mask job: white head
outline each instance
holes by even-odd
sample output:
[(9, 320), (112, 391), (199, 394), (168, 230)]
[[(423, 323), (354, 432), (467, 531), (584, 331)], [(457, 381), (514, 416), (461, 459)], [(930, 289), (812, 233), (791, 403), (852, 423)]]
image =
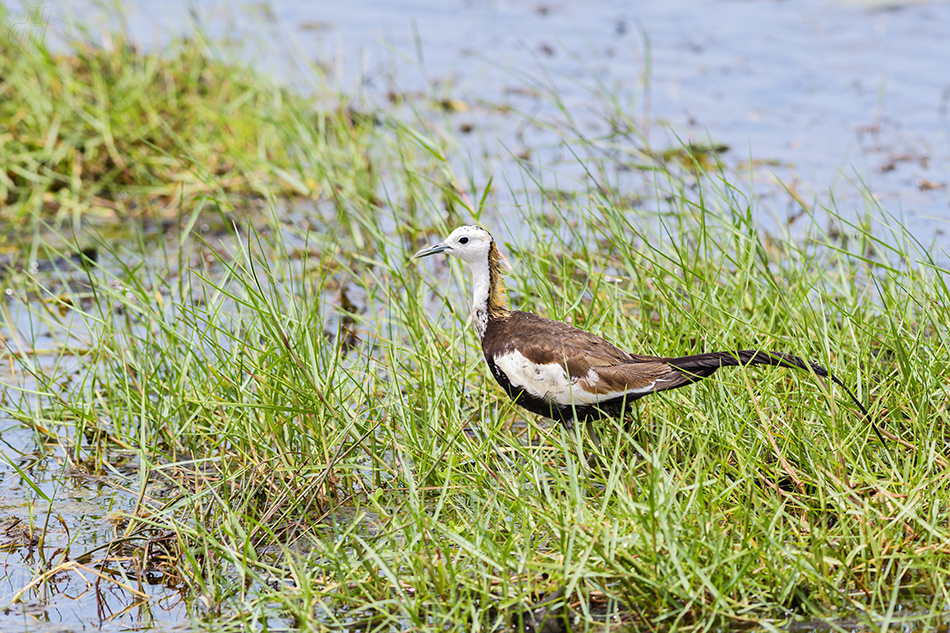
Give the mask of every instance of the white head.
[(470, 264), (487, 263), (493, 239), (489, 232), (477, 225), (465, 225), (457, 228), (442, 242), (418, 251), (412, 258), (419, 258), (439, 253), (445, 253), (456, 257)]
[(457, 228), (442, 242), (419, 251), (412, 257), (419, 258), (439, 253), (444, 253), (455, 256), (467, 263), (471, 269), (473, 278), (473, 297), (474, 327), (480, 338), (484, 336), (490, 318), (502, 318), (509, 314), (506, 305), (505, 291), (502, 279), (502, 258), (489, 232), (479, 226), (468, 225)]

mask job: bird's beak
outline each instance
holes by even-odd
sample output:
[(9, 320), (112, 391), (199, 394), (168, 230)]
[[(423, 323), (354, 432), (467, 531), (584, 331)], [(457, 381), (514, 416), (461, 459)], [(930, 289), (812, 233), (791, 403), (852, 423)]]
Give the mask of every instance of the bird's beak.
[(442, 243), (436, 245), (430, 246), (419, 251), (412, 256), (413, 260), (431, 255), (445, 252), (445, 251), (450, 249), (449, 245)]

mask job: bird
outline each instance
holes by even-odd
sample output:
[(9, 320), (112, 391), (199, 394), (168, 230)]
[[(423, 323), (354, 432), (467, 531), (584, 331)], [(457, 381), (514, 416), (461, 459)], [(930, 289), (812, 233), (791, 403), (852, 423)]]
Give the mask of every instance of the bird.
[[(534, 413), (555, 420), (571, 431), (576, 422), (588, 423), (605, 417), (619, 417), (628, 413), (635, 401), (650, 394), (680, 388), (706, 378), (725, 366), (765, 365), (803, 370), (831, 380), (844, 389), (867, 418), (867, 410), (839, 378), (817, 363), (808, 362), (793, 354), (752, 349), (724, 352), (709, 352), (677, 357), (660, 357), (627, 352), (597, 335), (564, 322), (546, 318), (533, 313), (508, 309), (503, 274), (503, 258), (490, 232), (476, 224), (457, 227), (443, 242), (421, 249), (413, 255), (414, 259), (440, 254), (454, 256), (468, 265), (472, 273), (472, 320), (488, 367), (496, 381), (516, 404)], [(871, 423), (882, 441), (881, 432)]]

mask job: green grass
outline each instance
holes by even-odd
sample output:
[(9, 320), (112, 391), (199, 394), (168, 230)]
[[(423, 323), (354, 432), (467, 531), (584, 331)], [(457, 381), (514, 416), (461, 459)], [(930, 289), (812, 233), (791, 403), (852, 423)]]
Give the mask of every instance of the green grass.
[[(25, 222), (38, 215), (79, 226), (79, 217), (126, 218), (160, 213), (172, 217), (195, 208), (205, 197), (227, 195), (232, 202), (246, 208), (268, 195), (318, 200), (339, 195), (346, 182), (372, 171), (365, 161), (365, 128), (373, 123), (345, 104), (328, 108), (313, 97), (302, 96), (228, 60), (231, 51), (197, 36), (170, 44), (161, 54), (140, 52), (123, 34), (115, 34), (104, 47), (75, 39), (68, 54), (22, 49), (11, 36), (0, 41), (0, 119), (5, 122), (0, 173), (0, 200), (5, 205), (4, 219)], [(345, 153), (329, 167), (318, 159), (329, 146)], [(337, 185), (335, 169), (349, 169), (351, 176)], [(7, 17), (0, 6), (0, 25), (9, 30)]]
[[(178, 197), (173, 174), (195, 183), (175, 226), (161, 233), (148, 221), (125, 242), (92, 239), (98, 258), (52, 273), (10, 272), (7, 280), (29, 329), (4, 310), (7, 362), (34, 376), (23, 398), (8, 388), (2, 414), (35, 431), (38, 445), (56, 443), (72, 464), (123, 483), (137, 500), (109, 547), (90, 555), (135, 579), (136, 565), (184, 588), (193, 617), (217, 628), (500, 630), (519, 623), (540, 601), (578, 630), (715, 628), (756, 622), (774, 628), (796, 618), (851, 618), (876, 629), (901, 621), (938, 626), (950, 590), (950, 481), (946, 464), (950, 301), (946, 274), (894, 224), (895, 240), (833, 210), (808, 210), (799, 235), (766, 234), (755, 225), (754, 201), (738, 196), (727, 173), (669, 169), (652, 161), (658, 209), (624, 203), (628, 194), (601, 177), (624, 159), (603, 154), (585, 187), (564, 198), (534, 175), (543, 195), (526, 199), (519, 221), (546, 238), (506, 244), (513, 304), (594, 330), (631, 351), (669, 355), (753, 347), (792, 352), (823, 364), (852, 386), (881, 428), (903, 440), (882, 444), (842, 392), (806, 374), (779, 370), (726, 370), (699, 385), (641, 400), (628, 434), (617, 421), (600, 422), (605, 466), (591, 469), (577, 455), (594, 449), (589, 442), (514, 408), (489, 376), (467, 319), (467, 280), (460, 269), (407, 256), (472, 216), (491, 221), (491, 198), (453, 174), (451, 143), (425, 131), (420, 120), (350, 128), (340, 107), (328, 115), (229, 66), (213, 77), (236, 91), (189, 92), (183, 70), (214, 62), (179, 61), (206, 49), (195, 42), (171, 53), (173, 80), (160, 79), (153, 59), (127, 49), (16, 61), (64, 88), (48, 106), (46, 124), (59, 113), (63, 139), (101, 159), (113, 150), (82, 141), (109, 129), (119, 164), (144, 167), (93, 172), (74, 187), (62, 180), (79, 158), (47, 152), (41, 133), (25, 134), (18, 155), (33, 156), (32, 178), (81, 214), (116, 195), (120, 172), (149, 218), (166, 216), (158, 199)], [(29, 186), (12, 177), (5, 194), (29, 223), (54, 226), (32, 249), (50, 258), (73, 255), (73, 239)], [(142, 79), (142, 90), (117, 112), (67, 86), (74, 72)], [(244, 94), (251, 105), (246, 134), (263, 140), (255, 151), (232, 150), (205, 115)], [(147, 142), (139, 111), (173, 109), (195, 132)], [(192, 229), (217, 217), (228, 227), (251, 189), (268, 202), (268, 211), (229, 230), (200, 233)], [(28, 334), (49, 328), (55, 346), (37, 351)], [(316, 193), (316, 204), (291, 208), (286, 196)], [(112, 463), (132, 457), (138, 474), (119, 475)], [(579, 156), (605, 142), (575, 136)]]

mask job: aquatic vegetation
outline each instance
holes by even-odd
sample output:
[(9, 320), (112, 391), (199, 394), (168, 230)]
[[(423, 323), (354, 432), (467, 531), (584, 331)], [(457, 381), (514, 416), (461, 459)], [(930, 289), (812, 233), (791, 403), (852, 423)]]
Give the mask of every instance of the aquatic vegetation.
[[(857, 618), (866, 625), (938, 625), (945, 607), (950, 566), (947, 448), (950, 298), (944, 270), (894, 222), (888, 236), (833, 209), (804, 209), (794, 234), (763, 231), (731, 175), (698, 161), (674, 173), (662, 162), (615, 165), (649, 173), (657, 204), (592, 172), (569, 196), (524, 165), (535, 192), (503, 191), (521, 206), (516, 222), (492, 210), (501, 186), (456, 175), (445, 131), (427, 128), (429, 113), (373, 113), (357, 123), (343, 106), (317, 114), (308, 100), (269, 92), (251, 75), (246, 94), (280, 99), (279, 117), (241, 132), (262, 140), (254, 151), (232, 151), (219, 131), (192, 131), (168, 145), (132, 139), (149, 124), (118, 111), (93, 156), (117, 153), (77, 189), (53, 184), (77, 164), (69, 151), (41, 171), (54, 198), (65, 190), (80, 215), (129, 186), (143, 212), (120, 241), (97, 229), (76, 237), (11, 177), (6, 192), (22, 223), (44, 228), (5, 261), (6, 308), (0, 312), (6, 387), (0, 405), (9, 462), (28, 502), (17, 524), (5, 524), (4, 551), (43, 558), (4, 598), (52, 602), (64, 578), (87, 579), (90, 604), (104, 593), (115, 614), (131, 604), (155, 620), (190, 618), (218, 629), (498, 630), (549, 618), (583, 630), (623, 624), (647, 629), (705, 629), (758, 622), (774, 628), (793, 618)], [(638, 403), (631, 430), (611, 420), (600, 421), (602, 468), (578, 462), (576, 444), (593, 451), (587, 438), (518, 410), (488, 375), (465, 311), (468, 284), (461, 269), (407, 258), (462, 219), (489, 224), (518, 269), (509, 278), (511, 304), (603, 334), (625, 349), (665, 356), (757, 346), (782, 349), (819, 362), (854, 387), (881, 429), (895, 438), (884, 448), (869, 426), (814, 376), (766, 369), (733, 372)], [(93, 538), (58, 531), (65, 490), (89, 493), (88, 482), (116, 492), (107, 529), (96, 515)], [(79, 60), (118, 81), (136, 65), (160, 78), (150, 59), (123, 47), (44, 62), (51, 79)], [(191, 124), (221, 104), (234, 69), (139, 104), (191, 94)], [(201, 194), (168, 216), (173, 171)], [(188, 148), (188, 168), (173, 160), (180, 141)], [(264, 201), (247, 212), (248, 189)], [(274, 105), (247, 97), (258, 113)], [(75, 101), (67, 117), (92, 106)]]

